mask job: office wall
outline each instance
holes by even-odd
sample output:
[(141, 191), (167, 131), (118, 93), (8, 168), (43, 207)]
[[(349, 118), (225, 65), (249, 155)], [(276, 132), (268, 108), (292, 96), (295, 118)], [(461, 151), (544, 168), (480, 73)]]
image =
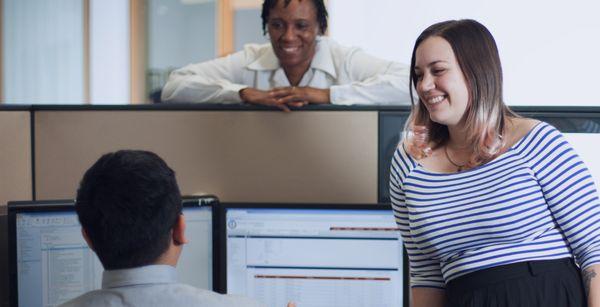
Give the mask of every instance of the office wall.
[(90, 10), (89, 30), (90, 48), (89, 52), (90, 62), (90, 104), (124, 104), (130, 102), (130, 39), (129, 26), (130, 20), (129, 1), (119, 0), (89, 0)]
[(503, 66), (505, 85), (504, 97), (509, 105), (526, 105), (599, 106), (600, 100), (585, 90), (597, 88), (596, 72), (600, 69), (600, 62), (594, 60), (600, 52), (600, 40), (594, 39), (600, 31), (600, 18), (595, 17), (600, 10), (600, 2), (596, 0), (576, 0), (570, 1), (548, 0), (506, 0), (502, 1), (456, 0), (452, 1), (440, 0), (407, 1), (389, 0), (367, 1), (361, 0), (328, 0), (330, 18), (330, 35), (344, 45), (355, 45), (383, 58), (409, 63), (413, 46), (418, 35), (428, 26), (434, 23), (450, 19), (472, 18), (481, 21), (490, 29), (497, 42)]
[(8, 200), (26, 200), (31, 199), (32, 195), (31, 160), (31, 152), (30, 113), (27, 111), (0, 111), (0, 206), (5, 206)]
[(4, 63), (2, 72), (3, 76), (4, 103), (27, 104), (31, 103), (50, 104), (59, 102), (65, 104), (79, 104), (83, 102), (84, 91), (83, 12), (83, 0), (62, 0), (58, 1), (36, 0), (4, 0), (3, 15), (0, 19), (3, 24), (3, 49)]
[(36, 138), (35, 142), (36, 184), (37, 199), (72, 198), (83, 173), (102, 153), (127, 148), (153, 150), (164, 158), (175, 169), (183, 194), (213, 193), (225, 201), (284, 202), (372, 203), (377, 201), (377, 111), (317, 111), (285, 113), (264, 111), (73, 111), (37, 111), (35, 118)]

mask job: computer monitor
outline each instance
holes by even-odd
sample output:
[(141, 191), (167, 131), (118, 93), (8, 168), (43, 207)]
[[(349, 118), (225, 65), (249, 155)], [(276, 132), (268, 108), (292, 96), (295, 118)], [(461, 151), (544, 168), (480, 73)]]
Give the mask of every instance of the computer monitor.
[[(9, 202), (8, 207), (10, 274), (10, 306), (55, 306), (89, 291), (101, 288), (103, 268), (97, 257), (84, 241), (74, 207), (74, 201)], [(186, 220), (186, 233), (189, 243), (185, 245), (177, 267), (178, 278), (180, 282), (201, 288), (213, 290), (213, 255), (213, 213), (212, 206), (217, 200), (213, 197), (206, 198), (185, 199), (183, 212)]]
[(402, 246), (391, 208), (387, 205), (304, 205), (282, 204), (221, 204), (225, 213), (224, 227), (226, 263), (226, 293), (253, 297), (271, 307), (285, 306), (289, 300), (300, 306), (355, 307), (370, 306), (393, 307), (408, 306), (407, 278)]

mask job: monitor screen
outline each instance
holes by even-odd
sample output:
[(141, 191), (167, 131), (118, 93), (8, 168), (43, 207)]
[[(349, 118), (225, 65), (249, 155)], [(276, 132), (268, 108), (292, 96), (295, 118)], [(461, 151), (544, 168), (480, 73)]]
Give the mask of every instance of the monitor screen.
[[(96, 256), (83, 239), (73, 204), (59, 208), (50, 206), (15, 213), (16, 243), (17, 288), (18, 306), (55, 306), (87, 292), (101, 287), (103, 267)], [(213, 268), (212, 211), (211, 207), (185, 206), (184, 213), (186, 224), (186, 236), (189, 242), (185, 245), (177, 267), (178, 281), (201, 288), (212, 290)]]
[(270, 307), (285, 306), (289, 300), (300, 306), (356, 307), (363, 306), (403, 306), (404, 276), (402, 249), (400, 239), (390, 206), (370, 205), (371, 209), (350, 205), (343, 208), (314, 208), (310, 209), (292, 208), (262, 208), (254, 207), (238, 208), (226, 207), (226, 257), (227, 293), (243, 295), (255, 298)]

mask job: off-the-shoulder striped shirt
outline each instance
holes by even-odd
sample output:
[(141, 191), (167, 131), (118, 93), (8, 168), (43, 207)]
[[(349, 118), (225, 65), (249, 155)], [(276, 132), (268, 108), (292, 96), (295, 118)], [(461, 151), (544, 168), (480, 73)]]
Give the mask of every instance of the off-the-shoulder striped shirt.
[(583, 268), (600, 262), (600, 203), (594, 182), (585, 165), (560, 133), (547, 123), (540, 123), (507, 151), (490, 162), (467, 171), (456, 173), (437, 173), (426, 170), (399, 145), (391, 164), (390, 193), (395, 216), (408, 252), (412, 286), (444, 288), (447, 282), (459, 276), (481, 269), (524, 261), (575, 257), (576, 262)]

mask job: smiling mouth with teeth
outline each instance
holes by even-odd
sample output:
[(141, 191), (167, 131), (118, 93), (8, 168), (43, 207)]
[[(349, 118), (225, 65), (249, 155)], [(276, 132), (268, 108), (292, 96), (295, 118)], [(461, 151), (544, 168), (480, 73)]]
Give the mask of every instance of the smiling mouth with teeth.
[(296, 52), (301, 48), (297, 47), (283, 47), (281, 48), (284, 52), (291, 53)]
[(438, 96), (428, 99), (427, 102), (431, 104), (436, 104), (444, 100), (446, 96), (444, 95), (440, 96)]

